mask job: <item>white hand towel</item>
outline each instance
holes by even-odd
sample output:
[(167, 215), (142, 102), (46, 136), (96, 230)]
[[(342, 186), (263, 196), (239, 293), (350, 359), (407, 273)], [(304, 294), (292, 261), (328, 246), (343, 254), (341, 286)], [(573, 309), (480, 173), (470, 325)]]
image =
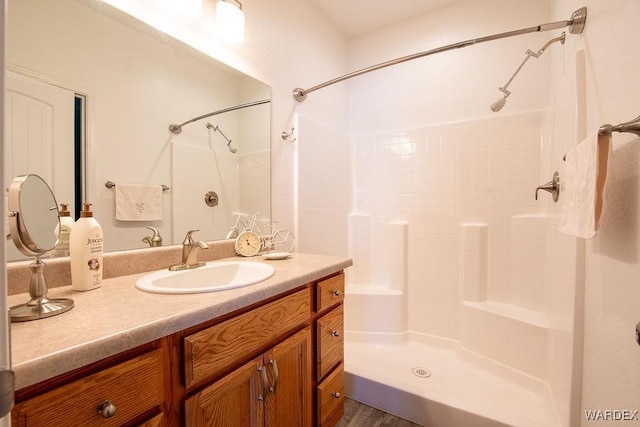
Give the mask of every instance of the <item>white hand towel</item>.
[(162, 186), (152, 186), (132, 184), (123, 184), (119, 183), (115, 186), (116, 194), (116, 219), (123, 221), (154, 221), (163, 219), (163, 202), (162, 198), (163, 191)]
[(564, 175), (561, 182), (562, 188), (561, 198), (563, 202), (559, 231), (578, 237), (586, 239), (594, 237), (598, 229), (600, 218), (602, 212), (604, 196), (604, 189), (606, 178), (609, 154), (611, 150), (611, 135), (601, 136), (595, 132), (567, 153)]

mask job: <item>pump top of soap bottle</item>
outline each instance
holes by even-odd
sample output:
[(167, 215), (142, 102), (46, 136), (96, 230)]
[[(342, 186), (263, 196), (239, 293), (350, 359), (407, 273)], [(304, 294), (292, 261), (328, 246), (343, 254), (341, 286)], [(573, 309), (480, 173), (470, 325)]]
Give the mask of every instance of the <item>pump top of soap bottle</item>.
[(61, 203), (60, 206), (61, 206), (61, 210), (59, 212), (59, 216), (62, 217), (68, 217), (70, 216), (70, 212), (68, 209), (68, 207), (69, 205), (65, 203)]
[(82, 205), (82, 209), (80, 213), (80, 217), (83, 218), (89, 217), (93, 217), (93, 213), (91, 209), (92, 204), (90, 203), (83, 202)]

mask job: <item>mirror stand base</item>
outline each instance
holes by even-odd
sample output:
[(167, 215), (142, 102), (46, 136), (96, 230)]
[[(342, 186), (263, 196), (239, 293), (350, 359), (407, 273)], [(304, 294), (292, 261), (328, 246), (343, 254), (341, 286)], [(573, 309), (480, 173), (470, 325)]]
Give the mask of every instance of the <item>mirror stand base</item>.
[(61, 314), (72, 309), (74, 307), (74, 303), (72, 299), (46, 299), (45, 297), (44, 301), (34, 302), (33, 300), (27, 303), (15, 306), (10, 308), (10, 317), (12, 322), (18, 322), (34, 320), (45, 318)]
[(29, 265), (32, 273), (31, 278), (29, 292), (31, 298), (27, 303), (14, 306), (9, 309), (11, 322), (18, 322), (36, 320), (53, 316), (69, 311), (74, 307), (74, 300), (65, 298), (51, 299), (46, 297), (48, 291), (44, 274), (45, 264), (37, 255), (34, 262)]

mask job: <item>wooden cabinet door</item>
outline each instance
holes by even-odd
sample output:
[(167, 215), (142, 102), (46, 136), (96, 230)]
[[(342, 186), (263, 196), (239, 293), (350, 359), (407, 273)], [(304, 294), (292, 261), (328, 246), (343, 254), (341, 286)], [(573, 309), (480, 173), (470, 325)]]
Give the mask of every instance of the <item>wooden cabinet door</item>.
[(258, 358), (244, 365), (206, 388), (185, 401), (185, 418), (186, 426), (193, 426), (212, 427), (216, 426), (233, 427), (262, 427), (264, 423), (264, 406), (263, 401), (265, 388), (261, 369), (263, 369), (262, 358)]
[(303, 427), (312, 426), (311, 352), (312, 348), (311, 329), (308, 327), (278, 345), (265, 354), (264, 363), (267, 368), (270, 387), (267, 399), (266, 420), (266, 426), (280, 426)]

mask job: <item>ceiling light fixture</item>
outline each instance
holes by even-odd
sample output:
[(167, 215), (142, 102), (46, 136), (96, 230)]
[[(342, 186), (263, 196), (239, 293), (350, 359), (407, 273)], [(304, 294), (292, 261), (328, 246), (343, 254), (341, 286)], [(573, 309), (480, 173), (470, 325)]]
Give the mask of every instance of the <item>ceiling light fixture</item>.
[(244, 39), (244, 14), (242, 10), (242, 4), (237, 0), (219, 0), (216, 6), (216, 24), (217, 32), (220, 37), (233, 42), (242, 42)]

